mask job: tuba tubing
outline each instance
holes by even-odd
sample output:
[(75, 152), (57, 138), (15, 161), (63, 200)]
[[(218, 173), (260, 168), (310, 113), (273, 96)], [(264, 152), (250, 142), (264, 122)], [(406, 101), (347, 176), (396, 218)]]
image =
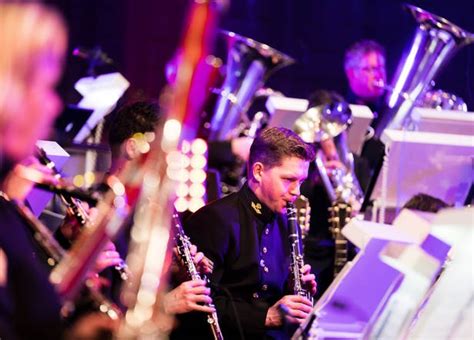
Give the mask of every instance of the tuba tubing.
[(246, 114), (256, 93), (263, 85), (265, 81), (272, 73), (281, 68), (294, 63), (294, 59), (267, 45), (229, 31), (221, 31), (228, 43), (228, 52), (226, 70), (226, 76), (222, 88), (217, 91), (219, 95), (210, 124), (209, 141), (216, 141), (226, 140), (230, 138), (236, 137), (236, 129), (241, 121), (249, 125), (249, 120)]
[(338, 158), (344, 166), (343, 168), (338, 168), (328, 171), (324, 164), (325, 157), (321, 149), (316, 153), (315, 164), (317, 168), (321, 179), (331, 202), (342, 201), (350, 205), (354, 213), (358, 212), (362, 205), (364, 195), (354, 171), (354, 158), (347, 145), (347, 136), (345, 131), (351, 122), (351, 112), (349, 106), (344, 102), (334, 102), (334, 103), (319, 105), (309, 109), (296, 120), (293, 129), (305, 142), (309, 143), (329, 141), (332, 137)]
[(474, 42), (474, 34), (468, 32), (445, 19), (422, 9), (411, 5), (404, 5), (405, 9), (412, 14), (418, 25), (412, 43), (407, 52), (402, 58), (399, 64), (390, 88), (392, 89), (385, 98), (388, 109), (384, 114), (380, 123), (375, 130), (375, 134), (379, 139), (385, 128), (392, 129), (408, 128), (412, 125), (411, 112), (414, 106), (424, 95), (429, 88), (431, 82), (460, 48)]

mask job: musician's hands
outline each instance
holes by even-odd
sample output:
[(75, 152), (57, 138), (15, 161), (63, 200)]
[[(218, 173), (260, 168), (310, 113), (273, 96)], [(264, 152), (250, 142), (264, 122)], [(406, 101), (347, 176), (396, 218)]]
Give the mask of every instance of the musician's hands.
[[(69, 208), (66, 212), (66, 215), (61, 226), (60, 227), (60, 231), (65, 238), (72, 242), (78, 237), (81, 231), (82, 227), (76, 216), (75, 217), (73, 213)], [(80, 204), (80, 208), (85, 212), (88, 222), (93, 223), (98, 214), (97, 208), (89, 207), (88, 203), (81, 201), (76, 203)]]
[(110, 240), (106, 245), (102, 251), (98, 256), (96, 261), (94, 271), (98, 273), (109, 267), (113, 267), (121, 264), (123, 260), (120, 258), (120, 254), (116, 250), (115, 246)]
[(163, 301), (164, 310), (166, 314), (180, 314), (192, 311), (199, 311), (209, 313), (213, 313), (215, 309), (202, 304), (209, 304), (213, 302), (210, 296), (210, 289), (206, 286), (206, 282), (203, 280), (191, 280), (183, 283), (176, 288), (166, 294), (165, 295)]
[(191, 254), (193, 257), (193, 261), (196, 267), (197, 271), (201, 274), (208, 275), (206, 274), (211, 274), (213, 270), (213, 262), (209, 259), (201, 252), (197, 252), (197, 248), (195, 245), (191, 245), (190, 250)]
[(344, 164), (340, 160), (337, 149), (334, 142), (333, 138), (329, 138), (320, 142), (321, 147), (324, 157), (323, 159), (324, 167), (329, 171), (337, 169), (341, 169), (345, 168)]
[(10, 199), (23, 202), (34, 186), (35, 182), (41, 182), (41, 178), (45, 176), (53, 178), (51, 169), (41, 164), (35, 157), (31, 156), (16, 165), (13, 169), (7, 176), (3, 183), (3, 191), (7, 194)]
[[(211, 274), (213, 270), (214, 265), (212, 261), (205, 256), (202, 252), (197, 252), (197, 246), (190, 244), (190, 251), (192, 258), (193, 256), (193, 261), (199, 274), (204, 275)], [(175, 246), (173, 250), (175, 257), (179, 261), (173, 261), (171, 270), (178, 275), (179, 280), (182, 281), (189, 279), (189, 277), (184, 267), (184, 265), (179, 255), (178, 250)]]
[(335, 145), (334, 140), (333, 138), (329, 138), (320, 142), (321, 149), (324, 155), (327, 160), (336, 160), (339, 158), (337, 149)]
[[(104, 287), (110, 286), (110, 281), (106, 278), (99, 275), (100, 272), (109, 267), (115, 267), (123, 264), (123, 259), (121, 259), (120, 254), (116, 250), (115, 245), (110, 241), (108, 241), (103, 250), (99, 254), (96, 259), (94, 266), (86, 273), (87, 286), (91, 289), (96, 291), (100, 291)], [(124, 269), (128, 276), (132, 275), (127, 268)]]
[(337, 169), (345, 169), (345, 167), (341, 161), (337, 160), (325, 160), (323, 163), (327, 171), (330, 172)]
[(266, 328), (273, 328), (282, 326), (284, 319), (289, 323), (296, 324), (300, 324), (308, 317), (311, 312), (313, 308), (312, 303), (306, 298), (301, 296), (293, 295), (287, 295), (282, 298), (269, 308), (267, 312), (265, 324)]
[(311, 297), (315, 295), (317, 290), (317, 284), (315, 280), (315, 275), (311, 273), (311, 267), (309, 264), (305, 264), (301, 269), (301, 273), (302, 275), (301, 280), (305, 289), (311, 293)]

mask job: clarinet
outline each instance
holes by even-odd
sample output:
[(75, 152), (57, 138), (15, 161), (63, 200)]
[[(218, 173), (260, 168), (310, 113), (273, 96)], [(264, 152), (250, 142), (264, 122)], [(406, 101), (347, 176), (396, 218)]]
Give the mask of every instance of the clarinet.
[[(77, 221), (81, 227), (85, 227), (90, 222), (90, 218), (88, 213), (83, 207), (81, 201), (77, 198), (69, 194), (59, 193), (58, 195), (63, 203), (65, 204), (67, 210)], [(41, 148), (37, 148), (37, 157), (41, 163), (53, 171), (54, 177), (59, 180), (62, 178), (60, 171), (56, 167), (55, 163), (51, 160), (50, 160), (45, 151)], [(127, 281), (129, 278), (129, 273), (128, 268), (125, 261), (121, 259), (120, 263), (115, 266), (114, 268), (118, 273), (120, 277), (123, 281)]]
[(301, 270), (304, 264), (304, 261), (302, 251), (302, 246), (300, 240), (300, 236), (299, 227), (297, 221), (296, 213), (296, 209), (293, 203), (288, 202), (286, 206), (288, 222), (289, 237), (291, 256), (290, 270), (293, 278), (293, 291), (294, 295), (303, 296), (313, 303), (313, 299), (311, 294), (308, 290), (303, 287), (302, 276)]
[[(186, 236), (182, 227), (178, 214), (174, 211), (172, 218), (174, 226), (175, 232), (174, 239), (177, 247), (177, 251), (179, 256), (185, 267), (188, 274), (192, 280), (201, 280), (202, 278), (198, 272), (194, 263), (193, 260), (190, 249), (191, 244), (188, 236)], [(219, 324), (217, 314), (216, 312), (212, 312), (207, 314), (207, 321), (210, 327), (215, 340), (223, 340), (224, 338), (221, 330)], [(207, 306), (214, 308), (214, 304), (208, 304)]]
[[(34, 241), (47, 258), (46, 262), (50, 268), (54, 268), (65, 256), (66, 252), (56, 240), (46, 226), (38, 219), (32, 213), (23, 203), (16, 201), (12, 201), (17, 211), (32, 233)], [(119, 320), (123, 314), (118, 307), (98, 291), (91, 289), (86, 285), (84, 285), (85, 293), (98, 311), (104, 314), (112, 320)], [(75, 304), (71, 301), (64, 301), (62, 310), (61, 311), (62, 316), (67, 319), (69, 318), (73, 319), (75, 316)]]

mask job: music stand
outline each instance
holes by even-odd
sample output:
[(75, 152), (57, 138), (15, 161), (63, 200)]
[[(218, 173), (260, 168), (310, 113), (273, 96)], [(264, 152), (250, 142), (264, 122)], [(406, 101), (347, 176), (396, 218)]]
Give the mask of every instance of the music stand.
[[(64, 150), (59, 144), (54, 141), (39, 140), (36, 142), (36, 146), (44, 151), (49, 159), (53, 162), (58, 170), (60, 170), (68, 160), (70, 157), (69, 153)], [(36, 217), (38, 218), (54, 195), (53, 193), (41, 189), (33, 188), (26, 198), (26, 200), (31, 210)]]
[(93, 112), (86, 122), (74, 138), (74, 143), (81, 143), (90, 135), (92, 131), (102, 120), (102, 119), (114, 109), (118, 101), (122, 96), (130, 84), (119, 72), (112, 72), (114, 73), (103, 74), (97, 77), (87, 77), (79, 79), (75, 84), (75, 88), (83, 97), (77, 105), (79, 107), (93, 110)]
[(467, 135), (474, 135), (474, 112), (467, 112), (447, 110), (440, 110), (416, 107), (412, 112), (412, 119), (415, 125), (416, 131), (424, 131), (445, 133)]
[[(270, 114), (269, 127), (284, 127), (292, 130), (295, 122), (301, 115), (307, 111), (308, 104), (308, 100), (304, 99), (279, 96), (269, 96), (266, 102), (266, 107)], [(361, 148), (368, 128), (373, 118), (373, 113), (368, 106), (349, 104), (352, 114), (351, 118), (352, 122), (347, 131), (348, 139), (347, 137), (349, 150), (356, 154), (360, 154)]]
[[(419, 313), (429, 295), (434, 283), (439, 273), (442, 279), (447, 275), (441, 271), (452, 246), (456, 247), (459, 239), (464, 238), (462, 250), (470, 250), (468, 256), (457, 256), (457, 262), (463, 266), (464, 275), (463, 290), (456, 298), (456, 302), (467, 301), (472, 291), (469, 268), (472, 255), (472, 232), (468, 235), (470, 225), (468, 221), (472, 220), (473, 209), (448, 209), (442, 212), (435, 219), (434, 227), (429, 229), (423, 239), (417, 239), (409, 228), (403, 228), (353, 219), (341, 231), (352, 242), (363, 246), (353, 261), (347, 263), (314, 307), (310, 315), (298, 329), (292, 339), (305, 339), (317, 334), (321, 339), (359, 339), (398, 338), (397, 334), (405, 334), (420, 314), (430, 317), (431, 313)], [(454, 322), (449, 317), (450, 308), (438, 308), (445, 316), (441, 318), (429, 317), (434, 323), (446, 318), (451, 326)], [(434, 335), (438, 332), (430, 332), (431, 327), (423, 327), (424, 334)], [(428, 300), (428, 304), (433, 303), (434, 310), (440, 298)], [(455, 290), (457, 286), (451, 282), (450, 290)], [(445, 294), (445, 305), (451, 295)], [(411, 223), (411, 230), (418, 226)], [(461, 224), (462, 229), (454, 224)], [(454, 223), (456, 215), (460, 216)], [(346, 231), (352, 227), (352, 232)], [(430, 247), (434, 243), (437, 247)], [(462, 312), (460, 308), (455, 312)]]
[(57, 136), (57, 140), (64, 144), (70, 144), (76, 136), (86, 123), (92, 114), (94, 110), (92, 109), (81, 108), (76, 105), (67, 105), (59, 116), (55, 122), (55, 129)]
[(373, 206), (380, 208), (379, 223), (385, 223), (385, 208), (391, 208), (398, 209), (415, 194), (424, 193), (439, 198), (451, 205), (460, 206), (464, 203), (473, 182), (473, 173), (474, 141), (473, 136), (396, 130), (385, 130), (381, 140), (386, 144), (387, 154), (372, 192), (367, 195), (377, 203)]
[(415, 319), (416, 323), (410, 328), (405, 339), (465, 339), (472, 338), (472, 314), (473, 308), (472, 289), (473, 285), (472, 266), (474, 235), (472, 231), (472, 223), (474, 216), (474, 207), (458, 209), (446, 209), (439, 213), (433, 221), (431, 234), (452, 246), (452, 255), (449, 262), (431, 291), (421, 313)]
[(282, 127), (292, 129), (296, 120), (307, 110), (308, 104), (308, 100), (304, 99), (279, 96), (269, 96), (266, 102), (266, 107), (270, 114), (270, 119), (268, 123), (268, 127)]

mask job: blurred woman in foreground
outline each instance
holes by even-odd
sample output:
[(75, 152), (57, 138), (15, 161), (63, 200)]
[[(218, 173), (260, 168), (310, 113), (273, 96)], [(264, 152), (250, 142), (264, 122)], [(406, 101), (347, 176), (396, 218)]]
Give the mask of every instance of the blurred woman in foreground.
[(23, 168), (16, 164), (32, 155), (37, 140), (46, 136), (52, 123), (61, 109), (61, 102), (55, 90), (56, 84), (60, 77), (65, 52), (67, 45), (67, 34), (64, 22), (56, 12), (40, 4), (24, 3), (0, 3), (0, 45), (2, 49), (0, 56), (0, 229), (0, 338), (56, 339), (61, 337), (62, 329), (60, 319), (60, 300), (49, 281), (47, 269), (36, 256), (37, 252), (34, 242), (15, 206), (14, 201), (22, 201), (33, 184), (25, 180), (18, 180)]

